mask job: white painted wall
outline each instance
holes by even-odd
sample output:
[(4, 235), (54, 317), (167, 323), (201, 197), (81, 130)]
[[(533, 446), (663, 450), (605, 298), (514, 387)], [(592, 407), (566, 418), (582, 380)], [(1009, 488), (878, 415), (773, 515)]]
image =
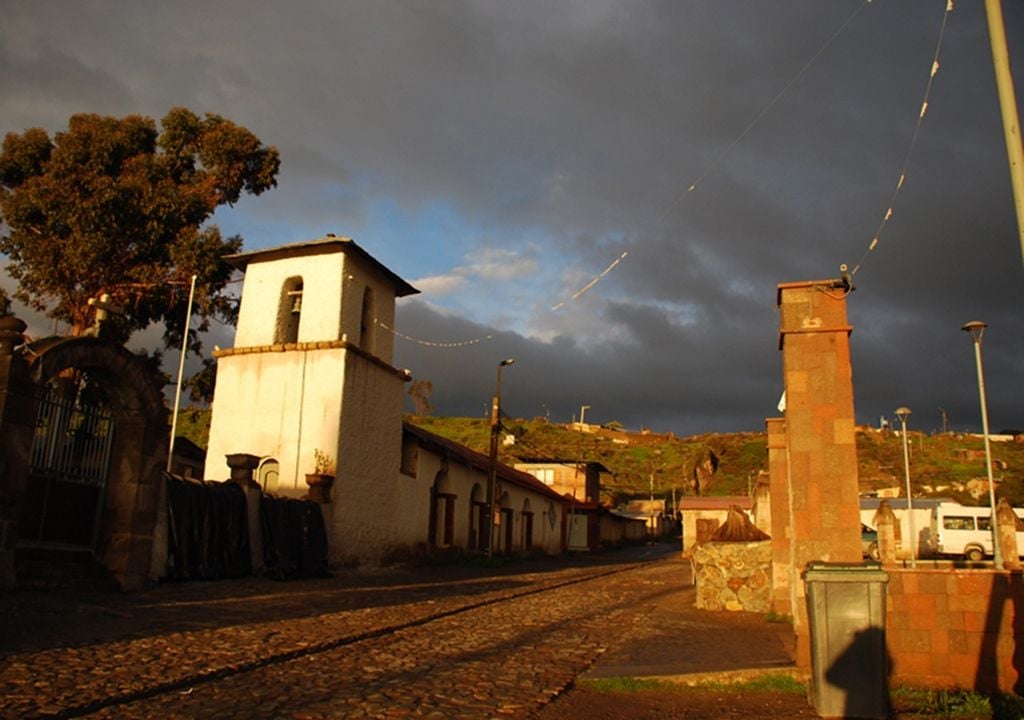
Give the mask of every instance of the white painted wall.
[(247, 266), (235, 342), (235, 348), (271, 345), (275, 340), (274, 336), (282, 290), (287, 279), (300, 276), (303, 280), (302, 314), (299, 327), (298, 342), (310, 342), (341, 339), (341, 325), (342, 281), (345, 275), (344, 254), (334, 247), (333, 252), (263, 261), (251, 262)]
[(278, 493), (299, 496), (306, 492), (305, 475), (314, 471), (314, 449), (320, 449), (338, 460), (337, 452), (346, 351), (340, 348), (303, 351), (271, 352), (223, 356), (218, 359), (218, 375), (214, 401), (205, 475), (205, 479), (225, 479), (229, 473), (225, 460), (225, 454), (246, 452), (262, 457), (275, 457), (280, 464)]

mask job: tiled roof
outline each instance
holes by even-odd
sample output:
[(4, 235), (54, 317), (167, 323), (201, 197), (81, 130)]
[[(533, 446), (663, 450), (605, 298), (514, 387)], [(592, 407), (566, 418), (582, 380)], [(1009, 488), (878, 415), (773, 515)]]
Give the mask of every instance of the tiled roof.
[[(440, 451), (470, 467), (480, 470), (485, 473), (489, 472), (489, 457), (453, 441), (430, 432), (403, 420), (403, 432), (416, 437), (422, 444)], [(551, 488), (531, 475), (499, 462), (496, 466), (496, 479), (528, 489), (564, 503), (566, 499)]]

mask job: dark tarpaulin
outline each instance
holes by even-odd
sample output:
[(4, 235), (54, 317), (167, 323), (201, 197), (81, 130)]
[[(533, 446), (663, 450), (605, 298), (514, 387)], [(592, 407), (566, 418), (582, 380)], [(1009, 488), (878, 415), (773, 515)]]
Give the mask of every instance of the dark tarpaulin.
[(261, 501), (261, 510), (265, 571), (269, 577), (280, 580), (328, 576), (327, 563), (327, 538), (319, 504), (311, 501), (263, 495)]
[(208, 580), (243, 577), (251, 574), (250, 547), (245, 492), (235, 483), (205, 482), (166, 474), (169, 533), (168, 580)]

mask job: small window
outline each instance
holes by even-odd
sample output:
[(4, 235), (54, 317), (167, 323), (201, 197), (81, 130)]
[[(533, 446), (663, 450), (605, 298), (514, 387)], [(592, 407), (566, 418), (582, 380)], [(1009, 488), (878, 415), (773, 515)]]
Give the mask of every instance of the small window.
[(979, 530), (984, 530), (989, 531), (992, 529), (990, 517), (977, 517), (977, 525)]
[(969, 516), (945, 516), (943, 520), (943, 527), (947, 530), (974, 530), (974, 518)]

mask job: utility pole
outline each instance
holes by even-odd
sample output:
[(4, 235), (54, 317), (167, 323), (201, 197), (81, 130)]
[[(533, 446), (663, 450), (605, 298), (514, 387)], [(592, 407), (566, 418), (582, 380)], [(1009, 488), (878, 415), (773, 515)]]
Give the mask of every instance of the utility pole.
[(1024, 153), (1021, 142), (1021, 128), (1009, 58), (1005, 27), (1000, 0), (986, 0), (985, 4), (1002, 119), (1018, 227), (1018, 232), (1022, 253), (1022, 261), (1024, 261)]
[(501, 369), (516, 362), (514, 358), (508, 358), (499, 363), (497, 369), (496, 389), (492, 401), (490, 424), (490, 444), (488, 482), (486, 495), (487, 505), (487, 525), (485, 554), (488, 558), (493, 556), (495, 493), (499, 434), (500, 428)]

